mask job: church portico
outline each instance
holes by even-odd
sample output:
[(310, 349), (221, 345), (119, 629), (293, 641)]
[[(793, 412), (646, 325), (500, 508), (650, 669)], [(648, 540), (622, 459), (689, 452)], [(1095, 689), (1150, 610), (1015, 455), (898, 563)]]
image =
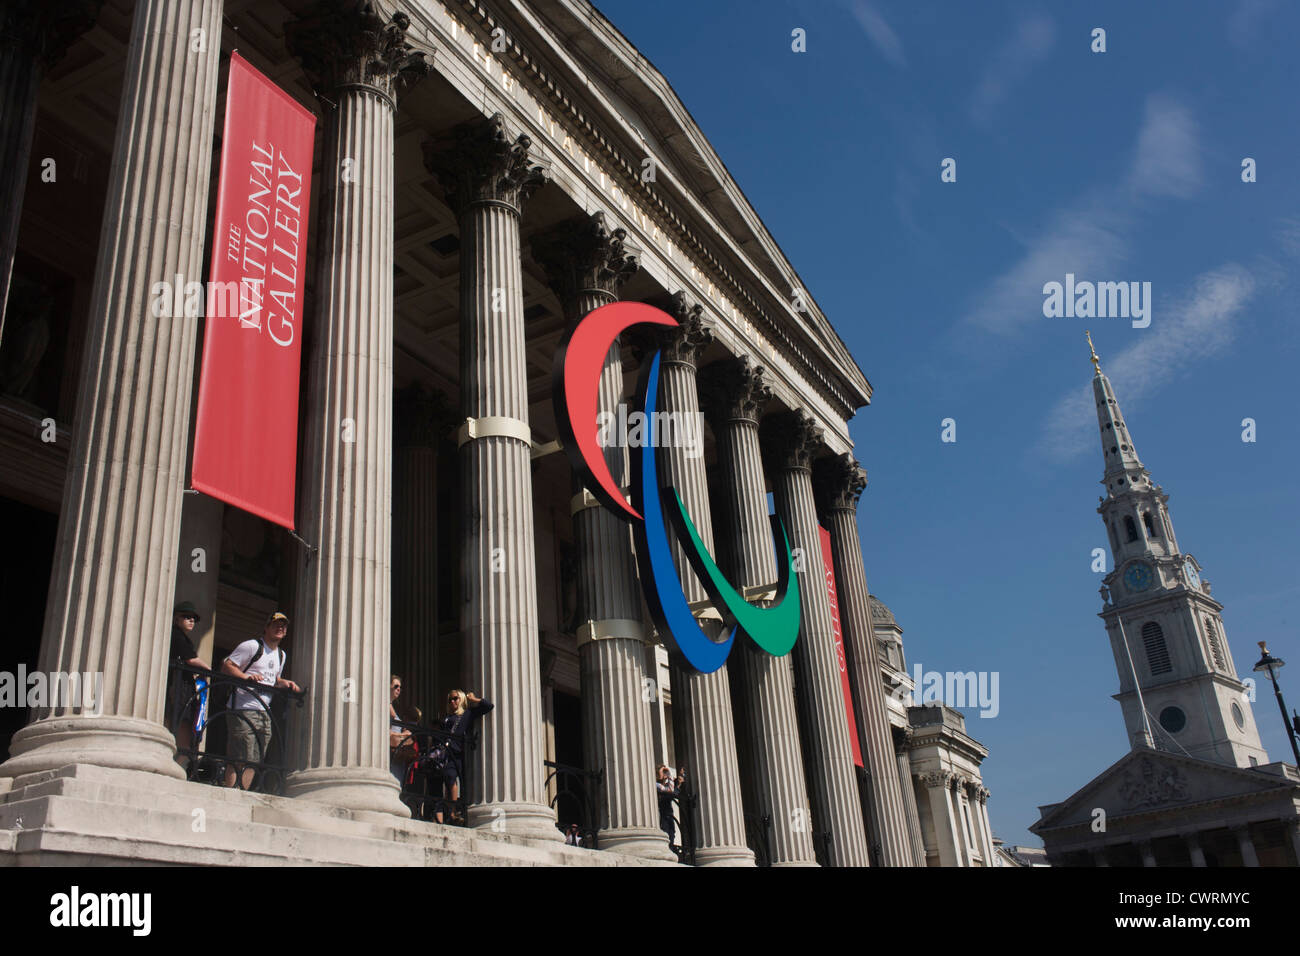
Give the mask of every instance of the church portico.
[[(586, 775), (603, 865), (674, 862), (655, 802), (654, 764), (686, 765), (695, 808), (683, 803), (697, 864), (867, 865), (869, 832), (888, 865), (913, 865), (919, 836), (911, 777), (904, 781), (870, 650), (866, 566), (855, 518), (861, 483), (847, 422), (872, 394), (857, 364), (794, 272), (668, 85), (588, 4), (374, 2), (108, 1), (67, 71), (47, 74), (37, 130), (57, 111), (82, 128), (76, 141), (112, 160), (97, 263), (67, 276), (93, 290), (75, 331), (84, 359), (49, 357), (39, 374), (76, 380), (77, 403), (50, 411), (75, 423), (61, 447), (30, 450), (29, 475), (53, 468), (65, 483), (43, 633), (20, 638), (43, 669), (105, 672), (104, 717), (33, 713), (0, 766), (0, 850), (26, 861), (581, 863), (592, 854), (556, 845), (573, 810), (556, 768)], [(198, 322), (149, 319), (145, 293), (161, 276), (203, 279), (219, 80), (236, 39), (242, 56), (318, 117), (301, 328), (304, 358), (295, 532), (187, 491)], [(702, 423), (692, 445), (663, 447), (659, 458), (711, 550), (755, 603), (776, 593), (766, 498), (771, 491), (793, 543), (818, 556), (820, 500), (858, 664), (846, 714), (819, 557), (802, 580), (805, 613), (794, 659), (737, 646), (729, 666), (701, 675), (647, 621), (630, 526), (573, 483), (551, 397), (553, 360), (566, 331), (597, 307), (617, 300), (669, 304), (682, 326), (663, 341), (663, 409)], [(164, 714), (168, 628), (179, 601), (199, 604), (206, 632), (199, 653), (215, 665), (277, 608), (291, 617), (286, 673), (307, 690), (301, 717), (286, 747), (284, 794), (252, 794), (186, 782)], [(412, 819), (389, 768), (385, 708), (391, 672), (428, 720), (456, 687), (493, 701), (465, 770), (469, 831)], [(942, 788), (955, 861), (990, 860), (985, 791), (969, 776)], [(614, 415), (628, 405), (643, 358), (620, 341), (605, 356), (599, 410)], [(849, 720), (865, 735), (874, 784), (864, 813), (848, 743)], [(684, 592), (703, 627), (718, 633), (721, 618), (679, 554)], [(609, 442), (604, 457), (620, 488), (628, 482), (628, 441)], [(764, 463), (759, 440), (797, 417), (797, 434)], [(3, 472), (0, 496), (31, 500), (23, 474)], [(699, 370), (750, 363), (718, 389)], [(203, 836), (185, 827), (194, 806), (212, 822)], [(179, 41), (203, 30), (201, 54)]]

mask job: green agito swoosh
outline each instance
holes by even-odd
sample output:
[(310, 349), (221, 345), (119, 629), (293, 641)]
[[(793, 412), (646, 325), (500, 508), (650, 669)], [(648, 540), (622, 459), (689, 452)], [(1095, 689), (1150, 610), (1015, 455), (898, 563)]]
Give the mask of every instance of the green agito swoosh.
[(800, 590), (794, 570), (790, 547), (784, 527), (775, 516), (771, 517), (774, 539), (778, 530), (784, 551), (778, 555), (779, 576), (775, 605), (764, 609), (750, 604), (732, 586), (714, 562), (686, 510), (676, 489), (668, 487), (661, 492), (665, 506), (680, 539), (688, 539), (691, 546), (683, 548), (694, 570), (714, 604), (763, 650), (774, 656), (783, 656), (792, 649), (798, 637), (800, 620)]

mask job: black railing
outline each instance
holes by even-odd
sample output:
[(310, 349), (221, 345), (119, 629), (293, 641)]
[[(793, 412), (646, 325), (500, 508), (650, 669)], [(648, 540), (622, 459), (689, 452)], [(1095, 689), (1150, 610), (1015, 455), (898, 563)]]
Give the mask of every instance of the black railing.
[(832, 833), (828, 830), (815, 830), (813, 835), (815, 852), (819, 865), (826, 867), (832, 866), (831, 855)]
[[(393, 720), (390, 716), (388, 723), (391, 727), (398, 726), (410, 732), (415, 751), (413, 758), (397, 769), (401, 770), (401, 798), (412, 810), (413, 819), (436, 821), (440, 812), (444, 823), (466, 827), (469, 798), (466, 778), (470, 756), (477, 748), (478, 737), (476, 731), (467, 736), (413, 722)], [(459, 763), (460, 774), (454, 773)]]
[[(304, 705), (307, 694), (274, 687), (173, 661), (169, 668), (168, 724), (178, 739), (177, 754), (189, 780), (274, 794), (283, 794), (286, 766), (285, 753), (292, 713)], [(235, 759), (228, 753), (232, 735), (250, 738), (257, 760)], [(236, 690), (248, 691), (236, 710)]]
[(684, 864), (694, 866), (696, 861), (698, 795), (688, 786), (682, 786), (674, 798), (677, 809), (675, 816), (680, 840), (679, 861)]
[(557, 813), (557, 825), (567, 836), (571, 826), (577, 824), (582, 847), (598, 849), (598, 801), (603, 780), (603, 770), (593, 771), (545, 760), (544, 765), (549, 770), (544, 786), (549, 790), (553, 781), (555, 785), (555, 795), (549, 804)]
[(744, 814), (748, 845), (755, 855), (755, 864), (760, 867), (771, 867), (773, 858), (772, 839), (772, 815), (764, 813), (760, 816), (755, 814)]

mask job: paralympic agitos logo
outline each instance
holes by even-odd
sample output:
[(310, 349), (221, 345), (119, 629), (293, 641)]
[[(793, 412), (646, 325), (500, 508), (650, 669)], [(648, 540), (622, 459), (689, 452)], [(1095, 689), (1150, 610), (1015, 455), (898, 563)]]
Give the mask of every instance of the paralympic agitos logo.
[[(671, 639), (692, 667), (703, 673), (713, 672), (724, 664), (739, 629), (771, 656), (783, 656), (792, 649), (799, 633), (800, 594), (787, 535), (777, 516), (771, 517), (778, 576), (775, 604), (767, 608), (754, 607), (729, 583), (708, 553), (675, 487), (661, 487), (655, 444), (648, 441), (630, 449), (632, 503), (627, 502), (610, 472), (598, 437), (598, 385), (606, 355), (617, 336), (635, 325), (678, 326), (677, 320), (655, 307), (635, 302), (616, 302), (594, 309), (568, 333), (556, 354), (553, 377), (554, 412), (569, 461), (590, 492), (615, 515), (632, 522), (637, 556), (646, 599), (660, 635)], [(690, 610), (672, 556), (667, 529), (670, 520), (694, 571), (724, 622), (722, 640), (714, 641), (701, 628)], [(637, 401), (648, 422), (655, 421), (659, 390), (660, 350), (655, 350), (641, 366)]]

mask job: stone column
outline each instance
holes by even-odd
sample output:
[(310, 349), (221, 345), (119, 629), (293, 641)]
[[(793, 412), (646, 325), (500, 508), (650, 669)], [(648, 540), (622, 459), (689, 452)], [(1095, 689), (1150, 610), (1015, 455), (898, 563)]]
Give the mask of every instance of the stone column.
[(425, 162), (442, 184), (460, 227), (460, 358), (461, 412), (466, 418), (458, 433), (464, 525), (462, 626), (470, 656), (469, 688), (492, 700), (496, 709), (480, 723), (481, 741), (475, 763), (482, 765), (481, 778), (470, 785), (470, 823), (546, 839), (561, 839), (544, 796), (543, 749), (538, 614), (527, 369), (519, 224), (523, 201), (546, 179), (542, 169), (531, 162), (529, 137), (508, 138), (501, 114), (456, 128), (447, 141), (426, 143)]
[(867, 482), (866, 471), (849, 455), (819, 459), (814, 468), (814, 483), (831, 540), (846, 658), (858, 735), (869, 766), (868, 794), (872, 818), (871, 830), (879, 841), (884, 866), (912, 866), (904, 798), (898, 780), (872, 619), (857, 518), (858, 502)]
[(764, 420), (762, 434), (769, 473), (773, 475), (775, 507), (786, 527), (792, 547), (802, 550), (805, 568), (799, 579), (801, 590), (801, 629), (793, 652), (800, 721), (803, 734), (805, 764), (813, 806), (815, 830), (831, 833), (829, 864), (839, 866), (869, 866), (867, 841), (845, 714), (845, 702), (832, 630), (830, 604), (823, 572), (821, 543), (814, 502), (811, 461), (821, 445), (821, 432), (802, 410), (773, 415)]
[[(772, 822), (772, 866), (816, 865), (802, 755), (799, 738), (790, 655), (774, 658), (743, 637), (737, 639), (728, 662), (736, 721), (746, 808), (753, 817), (769, 816)], [(745, 357), (712, 364), (701, 373), (701, 395), (714, 432), (723, 494), (718, 499), (732, 541), (724, 551), (731, 557), (725, 570), (736, 589), (759, 591), (775, 587), (778, 578), (759, 439), (759, 418), (771, 395), (762, 370)]]
[(951, 775), (943, 772), (931, 772), (923, 775), (921, 779), (925, 787), (935, 832), (941, 866), (954, 867), (963, 865), (955, 822), (949, 797)]
[(902, 728), (893, 728), (897, 774), (903, 799), (905, 812), (907, 818), (910, 852), (913, 866), (922, 867), (926, 866), (926, 859), (915, 788), (912, 782), (911, 764), (907, 749), (910, 731)]
[(994, 853), (993, 837), (987, 809), (987, 803), (991, 793), (988, 789), (981, 786), (977, 786), (975, 795), (976, 799), (977, 814), (983, 845), (983, 854), (986, 860), (986, 865), (992, 865), (991, 861)]
[(443, 694), (458, 677), (438, 673), (438, 601), (450, 599), (438, 592), (438, 446), (455, 422), (448, 401), (419, 384), (394, 392), (393, 506), (392, 511), (392, 637), (391, 670), (404, 678), (402, 698), (431, 718), (441, 712)]
[(406, 16), (381, 17), (370, 4), (335, 0), (286, 25), (286, 46), (301, 60), (313, 87), (329, 97), (322, 164), (316, 317), (313, 333), (304, 424), (303, 487), (299, 507), (299, 534), (317, 549), (298, 576), (292, 649), (308, 696), (297, 769), (286, 780), (286, 793), (350, 809), (410, 816), (388, 767), (387, 714), (391, 624), (392, 353), (393, 349), (393, 127), (397, 95), (425, 75), (430, 66), (405, 43)]
[(1244, 867), (1259, 867), (1259, 862), (1247, 824), (1231, 828), (1237, 839), (1243, 862)]
[[(747, 845), (730, 687), (726, 664), (708, 675), (697, 672), (674, 652), (671, 661), (674, 731), (684, 746), (677, 758), (688, 766), (689, 784), (699, 796), (696, 865), (754, 865), (754, 855)], [(670, 307), (681, 327), (660, 338), (662, 348), (660, 409), (690, 421), (700, 443), (700, 454), (693, 458), (685, 447), (669, 447), (661, 450), (662, 482), (677, 489), (685, 507), (710, 554), (714, 553), (712, 518), (708, 493), (696, 375), (698, 358), (714, 337), (703, 318), (701, 305), (688, 306), (683, 293), (676, 294)], [(688, 604), (707, 603), (707, 596), (670, 529), (674, 558)], [(721, 615), (710, 607), (700, 615), (705, 632), (720, 633)]]
[[(578, 561), (577, 599), (581, 624), (578, 630), (582, 701), (584, 754), (587, 770), (603, 770), (603, 787), (597, 801), (600, 847), (657, 859), (674, 860), (666, 835), (658, 826), (651, 702), (646, 693), (645, 645), (630, 524), (609, 511), (575, 481), (571, 508)], [(638, 269), (637, 259), (624, 248), (625, 229), (608, 230), (602, 212), (561, 223), (532, 239), (533, 256), (544, 268), (562, 303), (570, 328), (596, 308), (616, 301), (619, 286)], [(620, 343), (616, 340), (606, 356), (599, 384), (598, 414), (617, 415), (624, 386)], [(629, 484), (628, 450), (620, 438), (603, 450), (612, 477), (620, 488)]]
[(1285, 826), (1293, 854), (1293, 859), (1296, 865), (1300, 865), (1300, 822), (1293, 818), (1286, 822)]
[(1203, 849), (1200, 843), (1199, 833), (1192, 832), (1183, 836), (1188, 848), (1192, 866), (1198, 868), (1205, 868), (1207, 864)]
[(0, 332), (2, 336), (8, 293), (30, 163), (39, 88), (45, 73), (62, 59), (71, 43), (94, 24), (104, 0), (10, 0), (0, 7)]
[(958, 847), (959, 865), (972, 868), (973, 864), (971, 842), (973, 838), (973, 828), (969, 822), (969, 818), (964, 811), (962, 795), (965, 785), (961, 778), (954, 776), (947, 789)]
[[(162, 724), (187, 444), (196, 330), (195, 318), (152, 319), (145, 308), (152, 284), (179, 275), (198, 280), (202, 268), (219, 54), (222, 0), (140, 0), (134, 10), (85, 341), (76, 413), (39, 660), (39, 670), (104, 674), (100, 716), (75, 715), (72, 708), (36, 710), (33, 722), (13, 736), (10, 759), (0, 769), (7, 777), (82, 763), (184, 776), (173, 759), (174, 741)], [(206, 53), (190, 52), (191, 31), (206, 31)]]

